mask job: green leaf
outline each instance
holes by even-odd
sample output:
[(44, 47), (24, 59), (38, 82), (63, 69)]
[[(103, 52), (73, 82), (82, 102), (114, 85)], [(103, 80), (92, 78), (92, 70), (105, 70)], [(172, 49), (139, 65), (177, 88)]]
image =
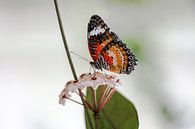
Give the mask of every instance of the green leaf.
[[(137, 112), (135, 106), (128, 100), (118, 92), (116, 91), (111, 99), (106, 105), (100, 112), (99, 125), (99, 129), (138, 129), (138, 125), (139, 125)], [(94, 115), (92, 111), (90, 110), (86, 110), (85, 113), (86, 128), (89, 129), (95, 129), (95, 124), (93, 116)], [(88, 99), (92, 98), (91, 97), (89, 92), (91, 91), (89, 90), (88, 89), (87, 98)], [(98, 92), (99, 91), (95, 92), (98, 93)], [(94, 127), (91, 127), (92, 125)], [(90, 125), (91, 122), (91, 126)]]

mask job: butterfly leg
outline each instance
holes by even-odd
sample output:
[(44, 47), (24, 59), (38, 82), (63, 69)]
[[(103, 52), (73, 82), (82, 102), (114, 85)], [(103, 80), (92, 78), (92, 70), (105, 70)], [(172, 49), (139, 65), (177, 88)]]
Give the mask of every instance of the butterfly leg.
[(105, 70), (102, 70), (102, 74), (103, 72), (105, 76), (104, 79), (106, 80), (107, 77), (108, 79), (108, 76)]

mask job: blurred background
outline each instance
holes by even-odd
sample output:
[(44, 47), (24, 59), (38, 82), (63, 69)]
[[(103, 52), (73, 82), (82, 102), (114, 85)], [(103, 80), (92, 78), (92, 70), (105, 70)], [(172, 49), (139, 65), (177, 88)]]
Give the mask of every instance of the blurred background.
[[(120, 75), (123, 85), (117, 89), (125, 96), (135, 104), (138, 112), (140, 124), (140, 129), (195, 129), (195, 43), (195, 0), (95, 0), (87, 0), (83, 1), (75, 0), (59, 0), (59, 3), (62, 17), (67, 40), (70, 50), (92, 61), (88, 51), (87, 36), (87, 25), (91, 16), (94, 14), (100, 15), (112, 30), (128, 45), (138, 58), (139, 62), (132, 74), (128, 75)], [(84, 129), (85, 126), (82, 107), (69, 101), (63, 106), (58, 104), (58, 96), (63, 88), (65, 83), (73, 78), (65, 53), (64, 48), (59, 29), (54, 7), (53, 0), (0, 0), (0, 103), (0, 129)], [(72, 54), (73, 61), (78, 75), (89, 71), (89, 63)]]

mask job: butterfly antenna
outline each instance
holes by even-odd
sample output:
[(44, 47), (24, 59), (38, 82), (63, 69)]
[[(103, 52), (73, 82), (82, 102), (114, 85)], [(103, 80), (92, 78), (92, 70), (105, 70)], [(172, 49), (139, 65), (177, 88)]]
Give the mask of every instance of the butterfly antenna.
[(70, 53), (75, 55), (84, 60), (88, 62), (91, 62), (86, 58), (85, 58), (78, 54), (72, 51), (70, 51)]

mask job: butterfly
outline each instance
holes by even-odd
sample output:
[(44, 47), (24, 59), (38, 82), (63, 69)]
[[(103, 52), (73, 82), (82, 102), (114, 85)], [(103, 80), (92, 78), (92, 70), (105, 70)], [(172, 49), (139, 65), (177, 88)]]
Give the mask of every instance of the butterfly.
[(88, 46), (90, 54), (93, 60), (93, 61), (90, 62), (91, 66), (101, 70), (104, 69), (115, 73), (122, 74), (130, 74), (134, 69), (137, 60), (135, 56), (130, 50), (131, 49), (127, 48), (127, 45), (122, 42), (114, 32), (110, 31), (110, 28), (104, 22), (101, 17), (97, 15), (93, 15), (90, 20), (88, 24), (88, 31), (87, 35), (88, 39)]

